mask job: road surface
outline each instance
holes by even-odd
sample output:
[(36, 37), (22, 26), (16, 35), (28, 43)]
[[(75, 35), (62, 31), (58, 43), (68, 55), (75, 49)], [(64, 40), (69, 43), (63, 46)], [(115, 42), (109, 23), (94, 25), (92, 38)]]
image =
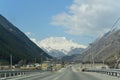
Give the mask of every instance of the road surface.
[(68, 68), (64, 68), (56, 72), (46, 72), (34, 74), (23, 76), (18, 77), (11, 79), (7, 79), (10, 80), (120, 80), (120, 78), (118, 78), (110, 76), (103, 74), (94, 73), (86, 72), (82, 72), (78, 69), (74, 67), (66, 67)]

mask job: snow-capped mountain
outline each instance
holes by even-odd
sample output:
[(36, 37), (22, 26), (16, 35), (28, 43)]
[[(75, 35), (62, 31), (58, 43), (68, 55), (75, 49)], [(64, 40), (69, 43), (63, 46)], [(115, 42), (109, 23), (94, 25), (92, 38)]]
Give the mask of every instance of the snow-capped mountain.
[(36, 41), (35, 39), (31, 39), (39, 46), (50, 55), (52, 55), (54, 57), (59, 57), (63, 56), (68, 55), (68, 53), (72, 50), (76, 48), (86, 48), (86, 46), (78, 44), (79, 43), (76, 43), (72, 40), (68, 40), (64, 37), (51, 37), (47, 38), (41, 41)]
[(65, 56), (65, 54), (61, 51), (57, 51), (59, 50), (51, 49), (48, 53), (47, 49), (42, 49), (51, 56), (58, 58)]
[(73, 55), (80, 54), (86, 49), (83, 48), (72, 48), (74, 49), (70, 49), (72, 50), (68, 52), (68, 54), (69, 56)]

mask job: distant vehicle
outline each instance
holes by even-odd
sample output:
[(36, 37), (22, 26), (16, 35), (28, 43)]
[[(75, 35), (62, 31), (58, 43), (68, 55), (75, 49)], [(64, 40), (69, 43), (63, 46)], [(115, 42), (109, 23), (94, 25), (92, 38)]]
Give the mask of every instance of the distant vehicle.
[(87, 70), (87, 68), (83, 68), (81, 71), (83, 72)]

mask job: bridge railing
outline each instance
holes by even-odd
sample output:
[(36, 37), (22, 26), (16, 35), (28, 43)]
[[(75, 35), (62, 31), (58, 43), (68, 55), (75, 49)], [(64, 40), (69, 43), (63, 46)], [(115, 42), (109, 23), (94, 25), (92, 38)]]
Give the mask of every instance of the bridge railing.
[(99, 73), (106, 74), (111, 76), (120, 77), (120, 69), (86, 69), (83, 71), (90, 72), (95, 72)]
[(0, 79), (3, 78), (9, 78), (17, 76), (21, 76), (29, 74), (36, 72), (42, 72), (39, 70), (0, 70)]

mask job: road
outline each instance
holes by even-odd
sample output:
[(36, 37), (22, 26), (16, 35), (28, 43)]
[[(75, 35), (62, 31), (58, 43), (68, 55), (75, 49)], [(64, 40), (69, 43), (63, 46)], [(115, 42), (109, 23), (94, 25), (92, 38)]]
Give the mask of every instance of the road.
[(66, 67), (68, 68), (64, 68), (56, 72), (46, 72), (34, 74), (24, 76), (20, 77), (18, 77), (11, 79), (7, 79), (10, 80), (120, 80), (120, 78), (118, 78), (110, 76), (104, 74), (92, 73), (88, 72), (90, 73), (86, 72), (82, 72), (78, 69), (74, 67)]

